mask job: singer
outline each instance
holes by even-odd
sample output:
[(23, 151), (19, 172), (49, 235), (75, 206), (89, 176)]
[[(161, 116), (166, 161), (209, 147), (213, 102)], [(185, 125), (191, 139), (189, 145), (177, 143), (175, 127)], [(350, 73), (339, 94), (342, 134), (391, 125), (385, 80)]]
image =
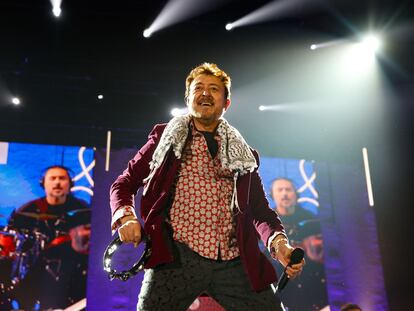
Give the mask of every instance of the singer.
[[(285, 267), (289, 262), (293, 248), (289, 243), (279, 216), (269, 208), (258, 171), (259, 161), (258, 153), (249, 146), (239, 132), (222, 117), (230, 105), (231, 78), (215, 64), (205, 63), (191, 70), (186, 80), (185, 101), (189, 111), (187, 115), (175, 117), (166, 124), (159, 124), (154, 127), (146, 143), (137, 153), (111, 187), (112, 231), (117, 231), (123, 242), (139, 243), (143, 229), (152, 238), (152, 255), (147, 264), (144, 278), (138, 301), (137, 310), (186, 310), (200, 293), (208, 294), (228, 310), (281, 310), (280, 303), (269, 286), (278, 279), (270, 261), (260, 251), (258, 245), (259, 237), (271, 252), (273, 258), (280, 261)], [(140, 210), (144, 225), (142, 229), (136, 216), (133, 196), (143, 187)], [(302, 259), (298, 264), (294, 264), (285, 269), (289, 278), (295, 278), (301, 271), (305, 263)]]

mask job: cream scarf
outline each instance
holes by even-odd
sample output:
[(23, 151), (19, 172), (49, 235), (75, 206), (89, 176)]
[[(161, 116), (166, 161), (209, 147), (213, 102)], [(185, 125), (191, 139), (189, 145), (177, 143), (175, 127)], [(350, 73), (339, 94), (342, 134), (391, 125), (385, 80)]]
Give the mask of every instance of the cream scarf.
[[(256, 160), (250, 148), (238, 130), (233, 127), (222, 117), (217, 129), (217, 134), (221, 137), (221, 142), (218, 154), (222, 167), (230, 170), (234, 172), (234, 187), (232, 205), (235, 204), (238, 208), (237, 199), (236, 182), (238, 176), (251, 172), (257, 167)], [(149, 184), (157, 169), (162, 163), (171, 146), (176, 157), (180, 160), (189, 130), (189, 123), (192, 117), (188, 115), (175, 117), (169, 121), (161, 137), (160, 141), (153, 154), (150, 164), (150, 175), (145, 179), (146, 185), (144, 191), (144, 195)]]

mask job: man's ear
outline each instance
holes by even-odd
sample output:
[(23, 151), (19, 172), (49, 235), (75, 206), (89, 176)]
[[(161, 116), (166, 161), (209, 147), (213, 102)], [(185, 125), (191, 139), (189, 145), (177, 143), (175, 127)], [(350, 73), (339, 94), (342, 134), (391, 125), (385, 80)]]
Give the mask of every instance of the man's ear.
[(231, 104), (231, 100), (229, 99), (227, 99), (225, 104), (225, 108), (226, 112), (227, 110), (230, 106)]

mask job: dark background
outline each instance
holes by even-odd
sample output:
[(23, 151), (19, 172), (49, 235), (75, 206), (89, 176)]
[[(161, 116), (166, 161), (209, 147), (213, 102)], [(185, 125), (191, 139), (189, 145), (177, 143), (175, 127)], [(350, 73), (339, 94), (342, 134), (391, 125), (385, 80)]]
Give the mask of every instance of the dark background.
[[(226, 116), (245, 136), (248, 142), (264, 155), (295, 158), (304, 158), (330, 162), (361, 162), (361, 148), (365, 146), (369, 151), (378, 229), (387, 291), (391, 310), (403, 310), (412, 304), (408, 286), (412, 278), (411, 190), (414, 172), (412, 140), (414, 129), (412, 118), (414, 110), (413, 52), (414, 40), (413, 4), (409, 1), (314, 1), (314, 9), (310, 11), (298, 9), (285, 16), (228, 31), (224, 29), (225, 23), (236, 20), (271, 1), (210, 1), (212, 9), (165, 28), (146, 40), (141, 32), (152, 23), (167, 2), (159, 0), (100, 1), (92, 0), (63, 0), (61, 17), (55, 20), (48, 0), (2, 0), (0, 6), (0, 141), (6, 141), (105, 147), (107, 130), (112, 130), (113, 148), (138, 147), (154, 124), (169, 120), (171, 107), (183, 105), (184, 80), (189, 70), (204, 61), (215, 62), (233, 77), (233, 104)], [(307, 62), (314, 63), (308, 47), (313, 43), (352, 37), (369, 29), (384, 31), (385, 43), (377, 64), (384, 81), (380, 107), (375, 106), (376, 100), (356, 101), (342, 109), (261, 113), (256, 109), (260, 105), (305, 100), (331, 86), (322, 79), (315, 89), (310, 81), (318, 81), (320, 75), (316, 70), (313, 77), (303, 78)], [(18, 95), (23, 102), (18, 107), (9, 103), (11, 95)], [(294, 57), (298, 57), (297, 67), (290, 65)], [(104, 99), (98, 100), (97, 95), (103, 93)], [(265, 92), (260, 85), (270, 86)]]

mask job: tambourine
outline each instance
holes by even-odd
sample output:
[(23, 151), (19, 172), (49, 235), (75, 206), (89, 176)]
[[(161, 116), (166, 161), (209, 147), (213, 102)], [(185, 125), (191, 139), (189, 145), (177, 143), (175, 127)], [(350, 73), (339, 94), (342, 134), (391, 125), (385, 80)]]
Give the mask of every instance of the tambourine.
[(116, 251), (123, 243), (117, 236), (107, 247), (104, 253), (103, 260), (103, 265), (104, 271), (106, 271), (110, 280), (117, 279), (124, 281), (126, 281), (131, 277), (135, 276), (139, 272), (143, 270), (145, 264), (151, 256), (151, 241), (148, 235), (143, 235), (141, 241), (141, 242), (145, 243), (145, 248), (143, 253), (137, 262), (128, 270), (123, 271), (119, 272), (112, 268), (112, 257)]

